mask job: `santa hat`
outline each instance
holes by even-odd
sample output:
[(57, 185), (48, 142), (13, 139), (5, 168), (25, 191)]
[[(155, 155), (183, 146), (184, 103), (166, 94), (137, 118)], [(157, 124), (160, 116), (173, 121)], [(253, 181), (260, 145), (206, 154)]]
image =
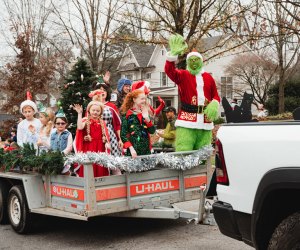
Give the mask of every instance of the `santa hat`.
[(143, 90), (146, 96), (147, 95), (150, 93), (150, 82), (146, 81), (137, 81), (139, 82), (134, 82), (132, 85), (131, 89), (132, 91), (137, 90)]
[(23, 112), (23, 108), (26, 106), (30, 106), (34, 111), (34, 113), (37, 113), (38, 111), (37, 106), (32, 100), (32, 96), (30, 92), (28, 91), (27, 90), (26, 97), (27, 95), (27, 100), (23, 101), (20, 106), (20, 110), (21, 114)]
[(203, 58), (201, 54), (195, 49), (193, 49), (192, 52), (190, 52), (187, 56), (187, 60), (192, 56), (194, 56), (199, 57), (202, 61), (203, 63)]

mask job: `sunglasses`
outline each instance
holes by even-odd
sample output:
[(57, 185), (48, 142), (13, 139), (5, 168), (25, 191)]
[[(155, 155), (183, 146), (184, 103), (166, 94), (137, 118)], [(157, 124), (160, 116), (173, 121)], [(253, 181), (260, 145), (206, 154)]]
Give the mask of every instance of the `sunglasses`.
[(60, 123), (54, 123), (57, 125), (65, 125), (67, 123), (62, 123), (64, 122)]

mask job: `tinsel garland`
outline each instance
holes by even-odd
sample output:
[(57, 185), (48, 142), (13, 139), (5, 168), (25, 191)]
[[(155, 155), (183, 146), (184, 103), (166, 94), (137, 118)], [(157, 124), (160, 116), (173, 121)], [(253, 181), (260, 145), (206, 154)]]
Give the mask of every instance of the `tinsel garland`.
[(123, 156), (117, 157), (103, 153), (98, 153), (92, 152), (72, 154), (64, 157), (62, 153), (58, 152), (47, 152), (40, 155), (36, 155), (36, 151), (32, 145), (24, 144), (24, 147), (12, 151), (6, 152), (2, 149), (0, 149), (0, 170), (9, 171), (13, 169), (21, 171), (36, 171), (42, 174), (47, 174), (54, 175), (62, 173), (64, 167), (67, 172), (72, 164), (78, 165), (79, 164), (96, 163), (112, 170), (119, 169), (128, 172), (137, 172), (146, 171), (157, 167), (162, 168), (167, 168), (181, 170), (191, 169), (199, 165), (206, 160), (212, 155), (214, 149), (210, 146), (203, 147), (202, 149), (187, 154), (186, 152), (176, 153), (162, 153), (143, 156), (139, 156), (135, 159)]
[(184, 151), (180, 154), (164, 153), (154, 154), (138, 157), (134, 159), (130, 157), (117, 157), (103, 153), (98, 153), (92, 152), (72, 154), (65, 157), (66, 160), (64, 165), (69, 166), (75, 163), (83, 164), (94, 163), (101, 165), (105, 167), (113, 170), (117, 169), (123, 170), (127, 172), (137, 172), (146, 171), (152, 169), (156, 167), (174, 169), (181, 170), (185, 170), (193, 168), (199, 165), (204, 161), (208, 159), (208, 157), (212, 155), (214, 149), (210, 145), (202, 148), (192, 153), (186, 155)]

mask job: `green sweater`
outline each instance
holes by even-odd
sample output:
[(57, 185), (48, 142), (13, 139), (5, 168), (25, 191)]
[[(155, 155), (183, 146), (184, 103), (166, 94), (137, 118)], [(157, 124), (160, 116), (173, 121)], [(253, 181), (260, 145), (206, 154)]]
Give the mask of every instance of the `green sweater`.
[(144, 155), (151, 154), (151, 149), (150, 134), (155, 134), (155, 128), (151, 121), (147, 123), (142, 117), (140, 113), (139, 115), (132, 113), (130, 109), (126, 115), (122, 117), (121, 136), (122, 142), (123, 140), (124, 145), (123, 147), (127, 150), (125, 155), (132, 156), (128, 147), (133, 146), (137, 153), (137, 155)]

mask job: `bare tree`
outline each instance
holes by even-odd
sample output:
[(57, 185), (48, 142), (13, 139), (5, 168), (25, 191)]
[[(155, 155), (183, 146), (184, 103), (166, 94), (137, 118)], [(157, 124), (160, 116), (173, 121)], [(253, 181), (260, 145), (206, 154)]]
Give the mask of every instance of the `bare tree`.
[[(54, 11), (59, 20), (54, 23), (62, 28), (70, 40), (74, 45), (79, 46), (85, 56), (86, 55), (91, 64), (93, 70), (97, 72), (103, 70), (103, 60), (110, 56), (109, 51), (110, 36), (118, 26), (118, 25), (114, 23), (113, 19), (122, 4), (115, 0), (109, 0), (105, 1), (97, 0), (90, 0), (84, 1), (76, 0), (66, 1), (66, 7), (59, 6), (54, 3), (53, 4)], [(100, 58), (102, 62), (100, 65)]]
[(299, 62), (300, 40), (300, 36), (291, 27), (299, 27), (299, 22), (296, 17), (300, 10), (299, 6), (291, 4), (289, 1), (281, 0), (257, 0), (253, 2), (253, 6), (244, 13), (244, 18), (240, 32), (241, 36), (249, 36), (250, 46), (253, 50), (263, 51), (263, 54), (267, 53), (269, 58), (272, 58), (273, 62), (277, 65), (279, 86), (279, 104), (278, 113), (284, 113), (284, 93), (285, 83), (295, 69), (297, 62)]
[[(144, 32), (140, 32), (144, 36), (140, 39), (145, 43), (161, 43), (166, 44), (170, 34), (177, 33), (185, 37), (190, 49), (197, 48), (203, 53), (210, 52), (209, 56), (205, 56), (205, 60), (207, 61), (220, 56), (226, 52), (236, 49), (247, 43), (249, 40), (238, 38), (238, 31), (240, 28), (240, 21), (243, 17), (243, 13), (250, 8), (248, 5), (243, 4), (238, 0), (149, 0), (143, 1), (133, 0), (129, 0), (127, 4), (133, 6), (124, 13), (128, 16), (125, 21), (127, 25), (131, 25)], [(225, 35), (224, 39), (219, 39), (217, 43), (213, 46), (208, 48), (202, 44), (203, 38), (220, 35)], [(132, 20), (142, 20), (142, 22), (132, 22)], [(235, 41), (233, 44), (230, 41), (232, 37)], [(135, 11), (138, 5), (140, 11)]]
[[(275, 61), (278, 66), (279, 78), (279, 106), (278, 113), (284, 113), (284, 93), (285, 83), (290, 76), (294, 72), (295, 66), (299, 60), (300, 42), (300, 36), (296, 35), (292, 30), (284, 28), (287, 21), (292, 24), (298, 21), (284, 9), (288, 9), (292, 12), (299, 12), (300, 8), (289, 4), (290, 3), (284, 3), (280, 0), (277, 1), (272, 3), (266, 3), (262, 9), (261, 16), (265, 17), (268, 25), (268, 28), (266, 32), (269, 36), (266, 40), (270, 47), (270, 51), (274, 56)], [(283, 4), (285, 8), (282, 7)]]
[(282, 0), (284, 1), (279, 1), (279, 3), (284, 10), (291, 16), (296, 20), (296, 23), (291, 23), (287, 22), (285, 23), (285, 27), (292, 30), (299, 35), (300, 35), (300, 14), (299, 10), (300, 6), (300, 2), (299, 1), (289, 0)]
[(266, 55), (259, 55), (252, 53), (247, 53), (236, 57), (226, 68), (227, 73), (234, 76), (236, 81), (239, 83), (233, 91), (237, 93), (242, 96), (244, 91), (244, 85), (249, 86), (254, 96), (255, 104), (265, 104), (267, 97), (268, 91), (271, 85), (276, 81), (277, 75), (277, 65), (272, 62), (272, 60), (268, 59)]
[[(16, 38), (20, 35), (28, 32), (31, 34), (30, 45), (31, 49), (36, 52), (35, 55), (35, 60), (39, 60), (39, 58), (44, 56), (47, 52), (47, 47), (49, 47), (49, 44), (47, 44), (47, 38), (52, 28), (48, 25), (48, 19), (52, 12), (50, 0), (29, 0), (25, 1), (19, 0), (1, 0), (5, 7), (5, 12), (7, 15), (3, 18), (8, 22), (10, 32), (6, 32), (2, 33), (6, 36), (7, 43), (17, 52), (14, 42)], [(1, 27), (4, 29), (7, 27)]]

